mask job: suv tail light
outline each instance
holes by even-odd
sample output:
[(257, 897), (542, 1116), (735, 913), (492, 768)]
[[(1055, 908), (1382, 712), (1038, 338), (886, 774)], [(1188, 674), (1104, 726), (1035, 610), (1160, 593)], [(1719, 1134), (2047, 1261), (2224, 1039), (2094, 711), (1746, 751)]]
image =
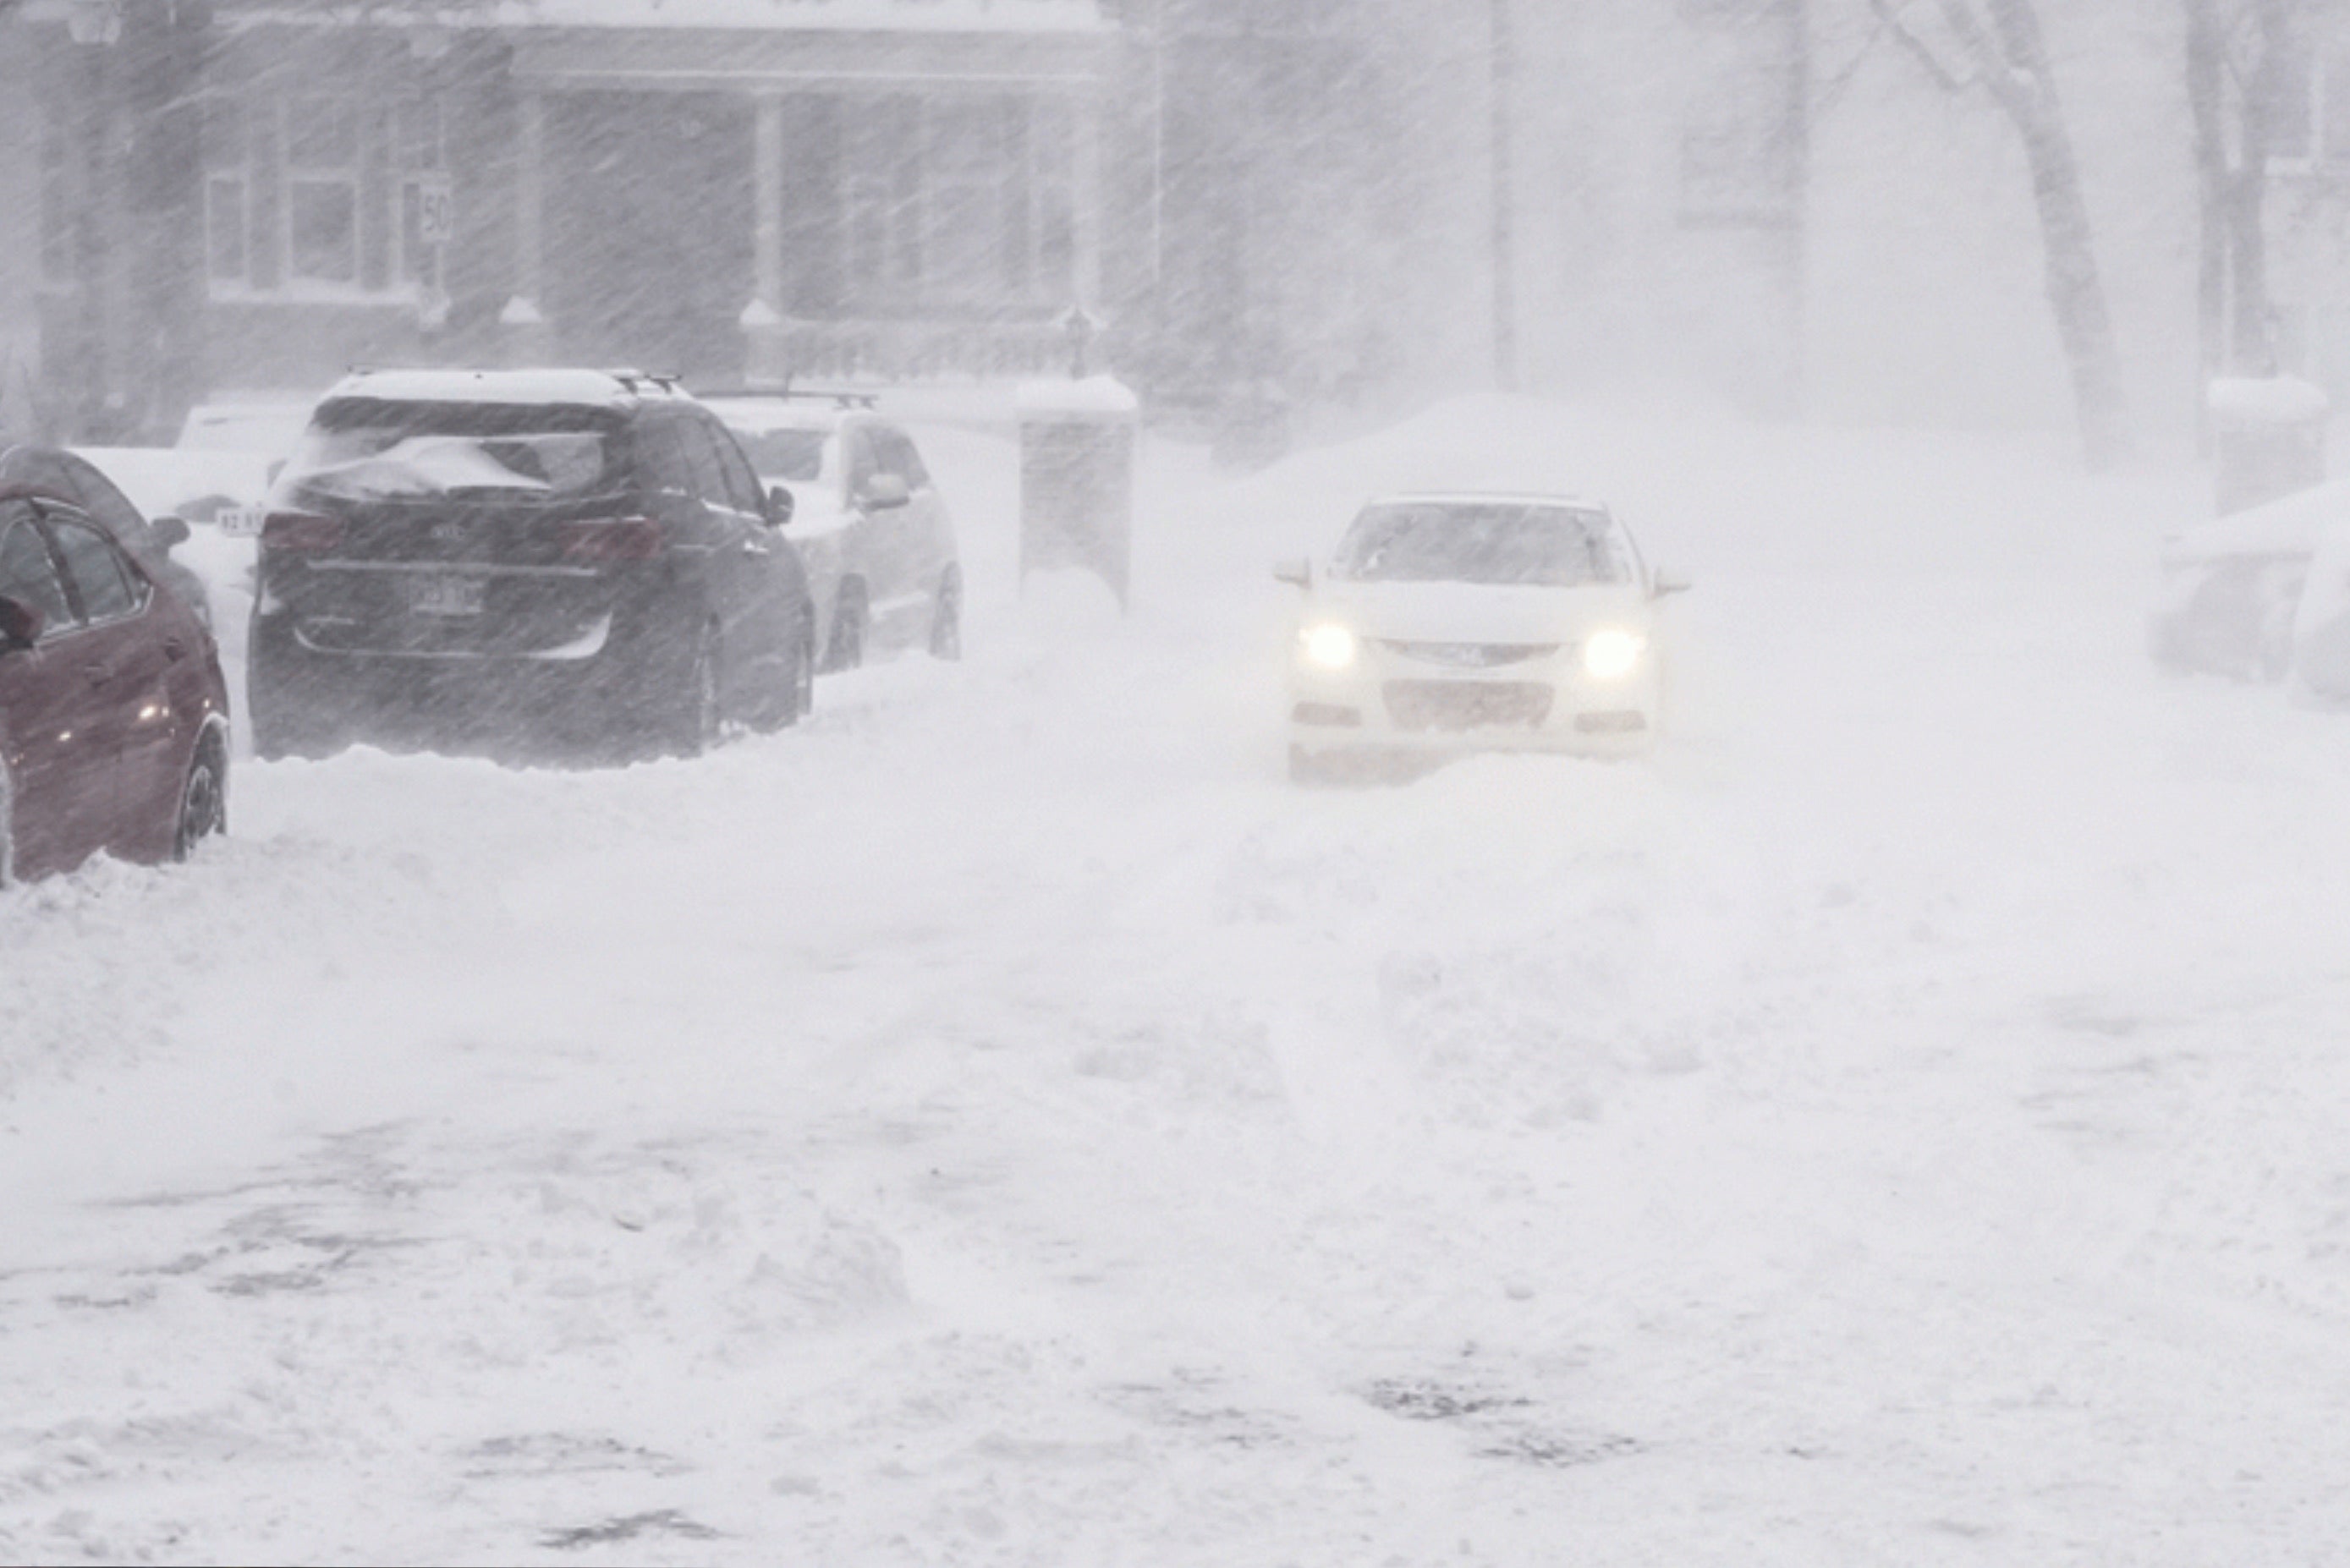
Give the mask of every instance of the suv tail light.
[(272, 512), (265, 516), (260, 539), (265, 549), (288, 553), (317, 553), (333, 549), (340, 543), (343, 533), (343, 522), (336, 517), (298, 512)]
[(566, 560), (588, 565), (653, 559), (662, 554), (667, 540), (659, 522), (642, 517), (563, 522), (556, 530)]

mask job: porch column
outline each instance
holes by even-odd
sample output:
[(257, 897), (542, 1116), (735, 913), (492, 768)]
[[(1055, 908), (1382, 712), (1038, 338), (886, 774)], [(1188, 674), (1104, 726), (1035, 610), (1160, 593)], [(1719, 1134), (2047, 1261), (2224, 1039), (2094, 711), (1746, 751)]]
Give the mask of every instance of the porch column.
[(30, 26), (11, 18), (0, 18), (0, 210), (33, 218), (0, 225), (0, 443), (34, 440), (38, 434), (32, 400), (34, 380), (40, 369), (41, 350), (37, 301), (40, 269), (40, 114), (33, 86), (29, 40), (16, 29)]
[(1076, 97), (1071, 105), (1073, 148), (1072, 179), (1074, 289), (1076, 305), (1097, 318), (1101, 315), (1104, 182), (1103, 179), (1102, 109), (1097, 93), (1087, 90)]
[(500, 314), (501, 337), (508, 363), (519, 366), (548, 363), (554, 357), (554, 335), (540, 306), (544, 289), (545, 101), (542, 93), (529, 89), (519, 99), (515, 171), (514, 291)]
[(789, 374), (787, 331), (785, 313), (783, 188), (785, 149), (784, 105), (781, 97), (766, 93), (756, 99), (754, 133), (754, 290), (738, 319), (745, 339), (746, 380), (754, 385), (784, 382)]

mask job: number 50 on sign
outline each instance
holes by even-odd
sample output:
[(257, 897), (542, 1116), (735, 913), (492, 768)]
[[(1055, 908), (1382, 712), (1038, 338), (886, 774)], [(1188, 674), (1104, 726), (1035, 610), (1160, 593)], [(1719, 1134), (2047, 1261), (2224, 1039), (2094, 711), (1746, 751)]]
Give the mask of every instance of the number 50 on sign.
[(447, 244), (453, 238), (454, 218), (453, 193), (450, 178), (445, 172), (421, 175), (416, 179), (419, 242), (425, 246), (440, 246)]

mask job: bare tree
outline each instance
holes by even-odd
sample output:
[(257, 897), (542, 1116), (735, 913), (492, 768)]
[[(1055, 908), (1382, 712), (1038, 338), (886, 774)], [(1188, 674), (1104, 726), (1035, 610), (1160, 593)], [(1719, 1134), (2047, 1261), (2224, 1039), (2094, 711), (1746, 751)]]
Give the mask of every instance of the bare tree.
[(1880, 25), (1939, 87), (1952, 93), (1983, 92), (2017, 130), (2029, 166), (2043, 247), (2046, 288), (2068, 366), (2086, 462), (2094, 469), (2108, 468), (2128, 447), (2127, 418), (2116, 338), (2096, 257), (2075, 153), (2060, 102), (2038, 14), (2032, 0), (1868, 0)]

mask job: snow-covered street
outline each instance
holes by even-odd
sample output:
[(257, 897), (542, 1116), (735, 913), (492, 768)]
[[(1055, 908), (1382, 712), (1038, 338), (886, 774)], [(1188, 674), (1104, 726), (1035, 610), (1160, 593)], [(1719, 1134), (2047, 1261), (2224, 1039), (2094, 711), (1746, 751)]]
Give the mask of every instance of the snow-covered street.
[[(695, 761), (574, 774), (381, 753), (238, 767), (230, 836), (180, 869), (100, 866), (0, 898), (0, 1559), (1001, 1564), (2308, 1563), (2350, 1561), (2350, 724), (2262, 689), (2162, 680), (2141, 648), (2156, 540), (2210, 504), (2193, 473), (2080, 479), (2054, 441), (1803, 431), (1481, 398), (1228, 482), (1184, 446), (1149, 448), (1130, 618), (1086, 582), (1015, 583), (1014, 454), (993, 434), (923, 429), (972, 570), (967, 662), (906, 661), (825, 680), (810, 723)], [(1295, 790), (1282, 777), (1282, 680), (1294, 598), (1267, 566), (1327, 543), (1369, 493), (1427, 483), (1566, 487), (1604, 496), (1697, 592), (1674, 601), (1673, 731), (1645, 762), (1483, 757), (1395, 788)]]

